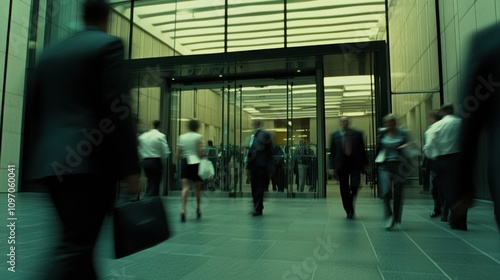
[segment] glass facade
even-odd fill
[[[367,146],[374,147],[374,132],[381,123],[380,115],[391,111],[399,117],[401,126],[409,128],[417,143],[421,144],[428,112],[443,103],[439,80],[437,34],[433,19],[436,11],[432,1],[423,1],[413,5],[403,5],[400,1],[356,0],[330,1],[326,0],[304,1],[233,0],[207,1],[110,0],[113,8],[108,31],[124,40],[127,58],[132,66],[131,90],[134,112],[138,119],[139,130],[149,130],[153,119],[163,120],[170,145],[175,148],[177,137],[185,131],[185,121],[190,118],[199,119],[202,123],[200,130],[206,141],[211,140],[227,157],[224,161],[224,168],[232,176],[227,191],[240,192],[245,190],[245,180],[237,156],[233,161],[231,155],[243,155],[251,132],[250,123],[254,117],[264,120],[265,128],[273,132],[276,144],[282,147],[289,194],[294,192],[293,150],[303,139],[312,149],[317,157],[313,160],[314,169],[326,162],[328,135],[337,129],[339,115],[350,115],[354,126],[365,131]],[[80,6],[82,1],[56,0],[34,0],[31,5],[32,13],[29,35],[28,70],[35,65],[37,56],[46,46],[61,40],[82,27]],[[385,50],[381,52],[370,47],[373,42],[382,42],[389,47],[390,61],[389,77],[385,74],[380,62],[387,62]],[[424,40],[416,40],[404,26],[416,26],[416,31]],[[304,48],[326,46],[318,52],[307,54]],[[172,162],[169,168],[171,178],[176,178],[176,163]],[[415,52],[410,55],[405,52],[407,45],[415,45]],[[174,65],[167,58],[183,58]],[[210,56],[217,56],[222,60],[212,61]],[[162,62],[156,58],[166,58],[166,63]],[[141,63],[146,59],[152,59],[150,63]],[[320,163],[318,154],[324,154]],[[280,55],[290,49],[290,54]]]
[[[159,41],[169,47],[171,51],[161,56],[168,56],[217,53],[317,45],[365,42],[385,39],[385,1],[377,0],[352,0],[332,1],[326,0],[304,1],[235,0],[219,1],[198,0],[194,1],[159,1],[155,0],[133,1],[111,0],[116,13],[132,22],[134,26],[132,35],[134,47],[139,49],[132,58],[152,57]],[[150,50],[140,51],[145,47]]]

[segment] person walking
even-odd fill
[[[121,39],[106,33],[111,9],[105,0],[84,0],[83,5],[83,16],[85,28],[43,52],[36,69],[33,91],[29,93],[28,100],[34,109],[31,125],[35,129],[28,161],[29,178],[39,181],[46,186],[62,226],[61,231],[62,235],[47,269],[45,279],[83,279],[90,280],[98,278],[94,266],[94,249],[105,215],[113,206],[116,194],[118,180],[126,178],[129,195],[137,195],[140,170],[134,121],[131,112],[124,61],[124,47]]]
[[[177,158],[181,160],[181,181],[182,185],[181,204],[181,222],[186,222],[186,206],[188,193],[192,184],[194,184],[196,199],[196,215],[197,219],[201,219],[201,211],[200,207],[201,203],[201,186],[202,180],[198,174],[200,159],[206,155],[202,148],[202,135],[198,134],[199,124],[198,120],[191,119],[187,125],[189,131],[186,133],[180,136],[177,145]]]
[[[429,118],[430,125],[424,133],[424,143],[423,152],[425,157],[424,164],[429,171],[429,181],[434,204],[433,212],[431,212],[430,217],[432,218],[440,216],[442,221],[447,221],[449,211],[447,206],[444,200],[444,195],[439,187],[437,179],[436,168],[436,156],[435,152],[431,151],[430,148],[431,144],[430,140],[435,132],[436,124],[442,118],[438,110],[435,110],[430,113]]]
[[[170,151],[165,134],[161,133],[160,130],[161,122],[157,120],[153,122],[154,128],[149,131],[144,133],[139,136],[139,152],[144,172],[147,178],[147,187],[145,196],[148,197],[155,196],[159,196],[159,192],[163,169],[163,164],[162,160],[167,158],[170,153]]]
[[[428,138],[428,152],[436,155],[436,161],[435,168],[437,176],[437,183],[443,194],[445,203],[449,206],[454,205],[458,200],[456,189],[460,182],[457,173],[460,167],[461,151],[460,132],[462,120],[454,115],[454,108],[453,104],[446,104],[441,107],[440,114],[443,118],[435,124],[434,133],[430,134]],[[451,218],[449,216],[450,228],[467,231],[467,215],[455,215],[451,209]]]
[[[403,201],[403,185],[405,180],[408,175],[405,171],[409,170],[407,164],[408,163],[402,155],[401,150],[409,147],[408,135],[407,131],[397,127],[396,117],[392,114],[388,114],[383,119],[385,127],[379,130],[379,134],[377,137],[377,157],[375,161],[379,164],[378,169],[379,173],[378,178],[381,196],[384,204],[384,216],[386,220],[386,229],[389,230],[393,228],[395,224],[401,224]],[[391,207],[391,198],[393,198],[393,207]]]
[[[274,171],[273,148],[272,138],[270,133],[262,129],[260,120],[253,120],[252,124],[254,131],[250,139],[249,147],[247,155],[245,158],[245,165],[247,176],[250,176],[250,181],[253,200],[253,207],[252,216],[262,216],[264,207],[264,192],[268,188],[270,181],[270,177]]]
[[[355,214],[354,203],[359,189],[361,172],[365,169],[368,163],[362,132],[349,127],[349,120],[346,116],[339,119],[340,129],[332,133],[330,141],[330,167],[329,172],[331,176],[339,178],[340,190],[343,206],[348,219],[353,219]]]

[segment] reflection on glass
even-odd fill
[[[287,47],[314,45],[347,43],[358,42],[364,42],[374,40],[383,40],[385,31],[385,1],[377,0],[343,0],[339,1],[323,0],[315,1],[298,1],[287,4]]]
[[[239,51],[260,49],[279,48],[284,47],[284,5],[278,1],[257,2],[249,3],[251,1],[229,0],[228,17],[228,51]]]

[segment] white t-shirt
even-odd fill
[[[186,134],[180,135],[178,141],[177,145],[182,151],[182,158],[186,159],[188,164],[196,164],[200,162],[200,158],[198,157],[197,146],[198,142],[202,141],[202,135],[199,134],[194,132],[187,132]]]

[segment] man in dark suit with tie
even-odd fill
[[[253,120],[252,125],[254,129],[254,134],[250,137],[249,149],[245,161],[247,174],[250,178],[253,201],[254,208],[252,214],[254,216],[262,216],[264,206],[263,203],[264,193],[267,189],[269,185],[271,175],[274,171],[273,148],[272,138],[270,133],[262,129],[260,120]]]
[[[137,150],[137,141],[129,101],[129,91],[126,83],[123,44],[119,38],[106,34],[110,7],[105,0],[85,0],[83,6],[83,14],[86,27],[69,38],[45,50],[40,60],[36,71],[32,90],[28,96],[32,112],[31,125],[34,129],[29,161],[29,178],[37,180],[46,185],[62,225],[62,238],[54,253],[54,259],[47,269],[47,279],[97,279],[93,257],[95,244],[106,213],[112,208],[116,192],[117,179],[126,178],[130,194],[137,194],[140,169]]]
[[[354,201],[358,191],[360,183],[360,174],[367,165],[367,159],[362,132],[349,128],[349,119],[346,117],[340,117],[340,130],[332,133],[330,143],[330,175],[338,178],[340,186],[340,191],[343,204],[348,219],[353,219],[354,215]]]

